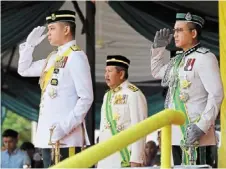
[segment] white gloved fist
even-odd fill
[[[46,28],[47,27],[41,26],[37,26],[39,27],[34,28],[30,34],[28,36],[26,40],[26,43],[31,46],[34,47],[41,43],[45,38],[47,35],[47,34],[42,35]]]

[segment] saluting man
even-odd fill
[[[130,64],[130,60],[123,56],[119,55],[107,55],[105,74],[105,79],[108,86],[111,89],[105,94],[101,110],[101,119],[99,141],[100,142],[107,140],[118,133],[147,118],[147,104],[146,99],[142,92],[135,86],[128,81],[128,69]],[[98,168],[106,168],[119,167],[117,168],[126,167],[140,167],[143,163],[143,158],[145,146],[145,137],[118,152],[98,162]]]
[[[155,78],[162,79],[162,85],[170,87],[166,98],[165,107],[179,110],[185,113],[186,117],[186,123],[181,126],[173,126],[173,137],[172,144],[181,146],[183,154],[182,163],[185,164],[195,164],[197,157],[197,153],[196,148],[200,146],[207,146],[216,145],[216,140],[214,127],[215,120],[218,114],[223,97],[223,92],[222,83],[219,70],[218,62],[215,55],[208,49],[201,46],[200,41],[201,31],[204,24],[204,20],[202,17],[189,13],[176,13],[176,22],[174,26],[174,35],[170,34],[170,30],[165,28],[156,32],[153,45],[151,48],[151,66],[152,74]],[[169,63],[164,65],[163,60],[163,54],[167,45],[169,44],[173,36],[174,36],[176,47],[183,49],[177,52],[176,57],[172,58]],[[181,164],[180,161],[174,161],[174,164]],[[205,161],[201,162],[199,163],[205,163]]]
[[[33,62],[32,56],[34,49],[47,35],[42,35],[46,27],[40,26],[36,27],[28,36],[25,43],[21,44],[19,52],[20,54],[18,69],[18,73],[22,76],[28,76],[32,77],[36,76],[40,76],[40,86],[42,91],[37,132],[35,142],[35,146],[43,149],[44,168],[51,166],[51,158],[50,149],[52,146],[48,144],[50,137],[50,129],[53,129],[52,140],[53,143],[60,141],[62,159],[68,157],[68,154],[73,154],[75,151],[75,146],[77,151],[85,144],[89,144],[89,141],[84,122],[84,119],[93,101],[93,93],[90,68],[86,54],[77,46],[75,39],[75,30],[76,26],[75,21],[75,12],[66,10],[60,10],[62,11],[51,12],[46,18],[48,26],[48,40],[52,46],[57,46],[58,50],[53,52],[45,59]]]

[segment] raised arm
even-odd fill
[[[170,42],[173,36],[174,35],[170,34],[170,30],[165,28],[156,32],[156,36],[155,34],[153,45],[152,44],[150,54],[151,56],[151,72],[154,78],[161,79],[163,78],[168,65],[169,64],[164,64],[163,60],[163,56],[165,49],[165,48]]]
[[[40,76],[43,68],[45,65],[46,59],[44,59],[37,61],[33,62],[33,53],[35,46],[37,46],[46,36],[47,35],[42,35],[45,29],[45,27],[39,27],[41,26],[34,28],[32,32],[28,35],[26,42],[21,44],[19,47],[19,56],[20,54],[18,65],[18,72],[21,76],[36,77]]]

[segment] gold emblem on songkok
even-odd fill
[[[54,20],[56,19],[56,15],[54,13],[51,15],[51,19]]]

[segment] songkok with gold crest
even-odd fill
[[[201,17],[197,15],[193,14],[192,14],[189,12],[185,13],[177,13],[176,15],[176,19],[177,21],[181,21],[192,22],[199,25],[200,27],[201,25],[201,28],[204,26],[205,20]]]
[[[128,69],[130,64],[130,60],[124,56],[120,55],[108,55],[107,58],[106,62],[106,66],[118,66]]]
[[[67,10],[58,10],[60,11],[51,12],[46,16],[46,20],[48,24],[51,23],[60,21],[63,22],[70,22],[75,23],[76,15],[77,14],[73,11]]]

